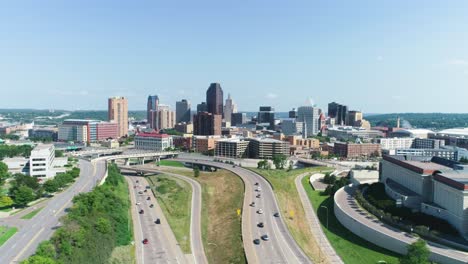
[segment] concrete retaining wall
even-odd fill
[[[344,188],[351,188],[349,187],[343,187],[335,193],[334,204],[334,211],[335,215],[341,224],[343,225],[353,233],[366,240],[383,248],[402,254],[406,254],[409,243],[384,233],[371,227],[364,222],[360,222],[351,215],[348,215],[343,209],[340,204],[337,203],[337,195],[346,195]],[[432,253],[430,259],[439,263],[456,264],[467,264],[466,260],[452,258],[444,255],[440,252],[433,252],[439,250],[432,250]],[[415,241],[414,238],[411,243]]]

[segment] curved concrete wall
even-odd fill
[[[353,233],[366,240],[381,247],[395,252],[401,254],[406,254],[408,243],[397,238],[391,236],[373,228],[365,223],[359,221],[351,215],[344,211],[340,204],[336,201],[339,195],[346,195],[344,188],[350,188],[348,187],[344,187],[336,192],[334,199],[334,211],[335,215],[341,224],[343,225]],[[466,260],[456,259],[449,257],[437,252],[432,251],[431,260],[439,263],[456,264],[467,264]]]

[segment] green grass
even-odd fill
[[[153,190],[158,201],[176,238],[184,253],[191,253],[190,242],[190,229],[191,207],[191,202],[192,190],[189,184],[173,177],[162,175],[150,176],[147,178],[150,185]]]
[[[314,262],[321,263],[323,260],[323,254],[320,253],[320,248],[312,233],[311,233],[299,195],[295,185],[295,178],[299,175],[305,173],[312,174],[316,172],[327,170],[327,168],[321,167],[317,167],[313,168],[309,168],[297,169],[289,171],[283,170],[269,170],[251,169],[266,178],[272,185],[279,204],[280,209],[289,230],[294,239],[303,250]]]
[[[325,234],[331,244],[338,254],[346,264],[375,264],[378,260],[383,260],[389,263],[398,263],[398,254],[377,246],[365,240],[354,234],[342,225],[335,216],[333,211],[334,205],[332,197],[325,195],[320,195],[321,191],[316,191],[310,186],[308,177],[304,177],[302,183],[313,206],[318,216]],[[327,210],[319,207],[326,206],[328,209],[328,229],[326,228],[327,216]]]
[[[159,165],[162,166],[181,167],[185,167],[184,164],[178,161],[170,160],[160,160],[160,161]]]
[[[21,219],[31,219],[44,208],[42,207],[37,209],[33,211],[32,211],[29,213],[21,217]]]
[[[1,229],[0,230],[0,246],[1,246],[11,237],[19,230],[15,227],[10,228],[4,227]]]
[[[9,212],[13,210],[13,208],[11,207],[3,207],[5,208],[1,208],[0,211],[1,212]]]

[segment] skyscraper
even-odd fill
[[[169,106],[165,105],[159,105],[157,110],[156,113],[156,120],[154,120],[155,127],[152,127],[157,130],[158,130],[170,128],[174,128],[175,124],[176,117],[175,112],[171,110]]]
[[[122,137],[128,135],[128,102],[126,98],[122,97],[113,97],[108,99],[108,120],[112,122],[114,122],[118,124],[119,137]]]
[[[180,100],[182,101],[177,101],[176,104],[176,123],[185,122],[190,122],[191,120],[191,105],[189,101],[185,99]]]
[[[304,138],[309,137],[315,135],[317,135],[319,131],[319,108],[311,106],[302,106],[298,108],[298,113],[297,121],[302,122],[303,122],[304,130],[305,133]]]
[[[237,106],[232,100],[230,94],[228,94],[228,98],[226,100],[224,108],[224,120],[231,123],[232,115],[233,113],[237,113]]]
[[[148,95],[147,106],[147,123],[150,128],[155,128],[156,126],[156,124],[154,123],[156,112],[158,109],[159,103],[159,99],[157,95],[150,95],[149,97]]]
[[[207,112],[208,110],[206,102],[201,102],[201,103],[197,105],[197,113],[200,112]]]
[[[206,112],[200,112],[195,115],[194,116],[193,120],[194,128],[194,135],[221,135],[221,131],[222,117],[221,115],[216,115]]]
[[[207,111],[210,113],[217,115],[222,115],[223,113],[223,92],[221,87],[219,83],[211,83],[206,93],[206,97]]]
[[[269,123],[269,129],[274,129],[274,125],[275,117],[274,108],[270,106],[260,106],[259,111],[257,117],[257,122],[260,123]]]
[[[343,125],[347,124],[348,114],[348,108],[346,105],[342,105],[335,102],[333,102],[328,104],[328,116],[332,118],[335,118],[335,124],[342,125]]]
[[[288,117],[291,118],[297,118],[297,111],[294,107],[293,109],[289,111]]]
[[[349,111],[348,116],[348,121],[347,125],[353,126],[357,126],[361,123],[363,119],[363,115],[362,112],[358,111]]]

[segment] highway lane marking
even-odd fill
[[[33,237],[27,244],[20,252],[15,258],[13,261],[15,262],[19,261],[20,258],[24,253],[37,238],[44,230],[44,227],[42,227]]]
[[[10,248],[13,249],[15,248],[17,244],[16,243]]]

